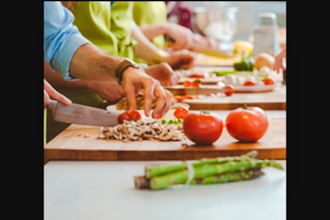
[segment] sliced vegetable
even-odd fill
[[[273,79],[269,78],[264,78],[266,79],[263,79],[264,84],[267,85],[273,85],[274,83]]]
[[[237,72],[236,70],[219,70],[215,71],[210,71],[210,74],[214,74],[218,76],[224,76],[229,74],[233,74]]]
[[[189,78],[206,78],[206,75],[202,73],[192,73],[186,76]]]
[[[256,84],[256,83],[250,80],[246,80],[243,85],[244,86],[255,86]]]
[[[235,91],[234,86],[229,84],[230,85],[225,85],[224,88],[225,89],[224,93],[226,96],[230,96],[235,93]]]
[[[242,71],[246,70],[247,71],[252,71],[254,67],[254,63],[253,63],[252,59],[245,57],[247,56],[242,55],[242,57],[241,61],[237,62],[235,62],[233,66],[235,70]]]
[[[136,121],[140,119],[141,119],[141,113],[136,110],[134,110],[130,112],[128,111],[126,111],[122,113],[118,116],[118,123],[121,124],[126,120],[129,121]]]
[[[198,88],[201,87],[202,81],[199,79],[197,79],[193,81],[185,80],[184,83],[184,87],[194,87]]]
[[[175,113],[173,113],[175,117],[179,119],[183,119],[189,112],[190,111],[186,108],[184,107],[177,107],[174,112]]]
[[[162,124],[173,124],[178,125],[182,124],[183,120],[181,119],[173,119],[165,120],[167,119],[162,119]]]

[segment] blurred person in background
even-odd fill
[[[74,4],[74,7],[69,7],[75,17],[74,23],[79,29],[84,36],[96,45],[103,51],[109,54],[124,56],[130,59],[135,60],[137,57],[144,60],[149,65],[162,62],[166,62],[174,69],[188,69],[194,66],[194,54],[189,51],[183,50],[172,53],[168,53],[160,48],[155,47],[141,31],[139,27],[135,24],[133,17],[133,7],[135,2],[129,1],[120,2],[98,1],[79,2],[62,2],[63,5]]]
[[[168,15],[166,1],[139,1],[134,3],[133,16],[135,23],[139,26],[141,30],[147,38],[153,42],[157,47],[162,49],[170,47],[170,49],[174,50],[185,49],[193,50],[195,46],[199,46],[208,47],[214,49],[220,48],[218,42],[214,39],[206,36],[202,36],[192,31],[192,27],[184,20],[188,19],[190,23],[191,15],[189,14],[182,14],[187,12],[188,9],[184,8],[181,2],[176,2],[176,9],[171,11],[172,15]],[[177,15],[183,20],[176,23],[168,21],[168,16]],[[177,10],[184,10],[184,12],[180,11]]]

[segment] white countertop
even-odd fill
[[[282,171],[272,168],[263,169],[265,175],[253,180],[220,184],[196,186],[176,186],[157,191],[139,190],[134,188],[134,175],[144,175],[144,165],[152,163],[168,163],[172,161],[51,161],[44,165],[44,220],[130,220],[134,219],[141,220],[233,220],[286,220],[286,171]],[[285,167],[287,161],[280,161]]]

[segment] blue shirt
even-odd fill
[[[70,79],[68,70],[73,55],[78,48],[83,45],[90,42],[86,38],[82,36],[77,27],[72,24],[74,17],[72,13],[67,9],[58,1],[57,2],[45,1],[44,4],[44,60],[48,62],[51,68],[61,73],[65,79]]]

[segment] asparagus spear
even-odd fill
[[[191,181],[190,184],[199,185],[222,183],[247,180],[255,179],[265,174],[264,173],[260,168],[254,168],[256,169],[251,169],[240,171],[233,172],[220,174],[217,174],[210,176],[205,177],[197,178]]]
[[[193,179],[206,177],[212,175],[226,173],[251,169],[256,168],[273,167],[282,170],[284,169],[282,165],[273,160],[263,160],[249,159],[251,160],[246,160],[235,162],[237,161],[231,161],[221,164],[209,165],[205,165],[200,167],[194,168]],[[188,180],[189,174],[187,170],[181,170],[179,171],[151,178],[150,187],[154,190],[165,188],[177,184],[184,184]]]
[[[165,165],[147,165],[145,168],[145,173],[147,178],[150,178],[173,172],[187,169],[186,162],[182,162],[180,163]],[[244,155],[233,157],[221,157],[209,159],[203,159],[196,161],[192,162],[192,166],[195,168],[205,165],[218,164],[224,163],[230,161],[240,161],[247,160],[253,158],[255,158],[257,154],[257,151],[252,151]]]
[[[135,188],[140,189],[151,189],[150,180],[150,179],[145,176],[135,176],[134,179]]]
[[[209,184],[222,183],[247,180],[255,179],[263,175],[265,175],[264,174],[260,168],[256,168],[254,169],[250,169],[246,170],[227,173],[221,174],[217,174],[210,176],[205,177],[197,178],[191,181],[189,184],[196,185],[204,185]],[[150,179],[145,176],[136,176],[134,177],[135,187],[138,189],[152,189],[151,186],[151,179]]]

